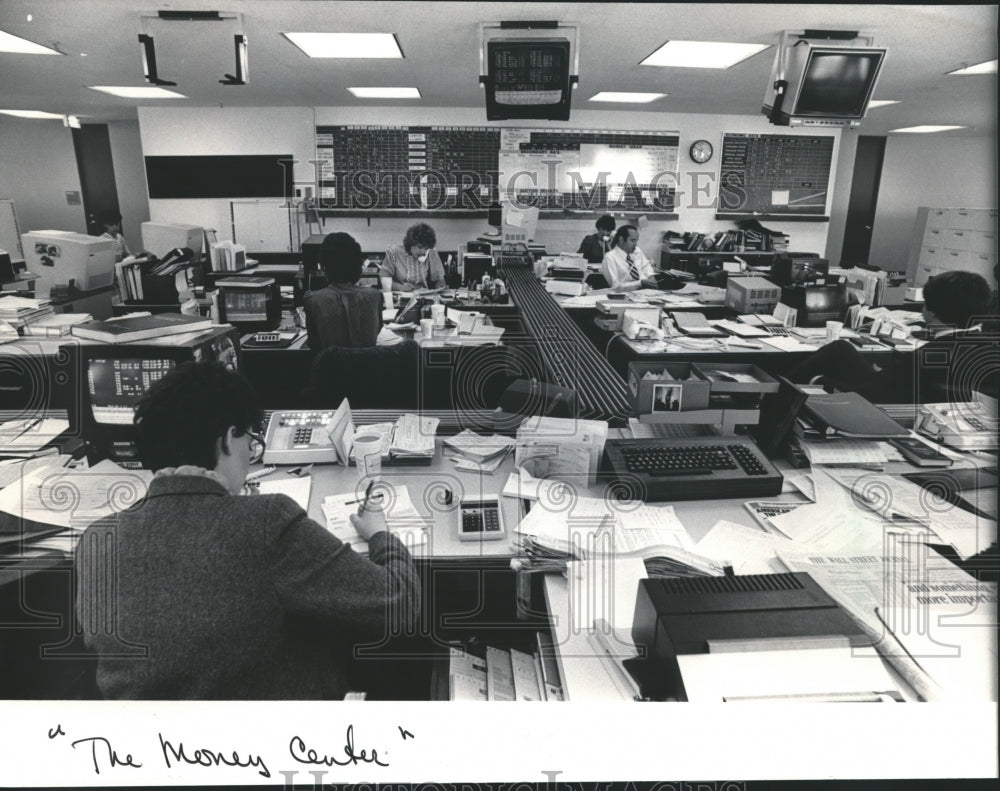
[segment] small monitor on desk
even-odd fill
[[[537,229],[539,211],[538,207],[517,206],[505,201],[502,206],[502,244],[505,248],[523,244],[526,250],[529,242],[534,240]]]
[[[847,308],[846,286],[842,284],[830,285],[784,286],[781,291],[781,303],[797,310],[797,325],[805,327],[823,327],[827,321],[843,321]]]
[[[69,409],[70,432],[81,436],[87,443],[89,460],[92,464],[106,457],[127,468],[137,468],[141,466],[134,440],[134,407],[154,383],[182,362],[193,360],[217,360],[234,369],[239,367],[239,335],[234,327],[211,329],[190,340],[177,343],[149,341],[126,344],[66,344],[59,351],[68,355],[72,369],[80,371],[80,386],[74,396],[79,407]]]

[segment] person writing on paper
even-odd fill
[[[375,346],[382,323],[381,316],[382,299],[377,289],[358,286],[364,264],[361,249],[357,241],[347,233],[338,232],[325,236],[320,249],[320,261],[325,273],[328,285],[322,289],[307,292],[303,298],[309,347],[316,352],[330,346],[353,348],[365,348]]]
[[[616,223],[612,215],[603,215],[596,222],[597,233],[586,235],[581,242],[577,252],[585,257],[588,262],[598,264],[603,262],[604,257],[611,248],[611,239],[616,227]]]
[[[855,346],[845,340],[836,340],[827,344],[789,371],[788,378],[794,382],[821,382],[827,390],[853,391],[876,403],[964,401],[971,400],[973,389],[996,398],[1000,376],[1000,355],[995,344],[987,344],[991,336],[982,332],[982,321],[990,317],[992,293],[985,279],[978,274],[962,271],[948,271],[930,278],[923,288],[924,301],[923,321],[928,342],[921,348],[920,359],[948,361],[939,365],[926,364],[913,371],[895,371],[885,363],[873,364],[863,357]]]
[[[101,211],[98,217],[98,221],[104,227],[104,233],[98,238],[111,240],[113,244],[114,263],[118,263],[131,254],[124,238],[121,234],[122,226],[122,217],[119,212],[112,210]]]
[[[442,263],[435,249],[436,235],[432,227],[425,223],[418,223],[407,228],[402,245],[390,246],[387,250],[379,273],[383,291],[410,291],[426,288],[434,289],[445,286],[445,275]]]
[[[374,641],[413,622],[419,609],[420,581],[406,547],[386,530],[384,514],[371,504],[350,519],[369,546],[368,558],[355,553],[284,494],[240,496],[250,465],[261,458],[264,444],[255,430],[262,418],[255,393],[244,377],[216,362],[186,362],[165,373],[139,402],[135,415],[136,441],[143,466],[156,471],[143,497],[130,508],[85,530],[75,557],[78,584],[76,606],[87,647],[98,654],[96,681],[103,697],[118,699],[341,699],[352,687],[357,665],[350,656],[355,640]]]
[[[676,289],[684,286],[681,281],[665,273],[655,273],[651,263],[637,246],[639,239],[639,229],[631,225],[623,225],[618,228],[614,236],[612,249],[605,255],[602,263],[601,272],[611,288],[617,291],[628,291],[642,288],[663,289]]]

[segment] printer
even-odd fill
[[[679,700],[737,700],[810,697],[817,686],[834,699],[862,699],[883,694],[896,701],[900,696],[871,645],[872,641],[806,572],[738,576],[640,579],[631,634],[642,658],[628,661],[647,698]]]

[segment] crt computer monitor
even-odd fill
[[[79,372],[79,384],[72,396],[78,400],[78,409],[69,409],[71,434],[79,435],[86,443],[88,460],[92,463],[108,458],[124,467],[135,469],[141,466],[134,440],[133,418],[135,406],[152,384],[182,362],[217,360],[234,369],[238,369],[240,357],[239,336],[234,327],[218,327],[201,334],[192,340],[176,345],[168,343],[145,342],[129,344],[66,344],[60,350],[69,356],[71,368]]]
[[[535,238],[539,214],[538,207],[517,206],[505,201],[502,206],[502,237],[501,242],[504,247],[522,245],[526,248],[528,243]]]

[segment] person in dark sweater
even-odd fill
[[[325,272],[328,284],[325,288],[308,292],[303,296],[309,347],[316,352],[329,346],[360,348],[375,346],[382,323],[381,317],[382,297],[377,289],[361,287],[357,284],[362,274],[363,262],[360,245],[347,233],[338,232],[326,236],[320,248],[320,260]]]
[[[103,697],[118,699],[341,699],[357,677],[352,652],[355,642],[375,642],[416,618],[420,597],[420,582],[407,548],[386,530],[385,517],[373,503],[350,517],[357,532],[369,542],[369,557],[363,557],[311,519],[285,494],[240,496],[249,467],[263,454],[263,442],[254,431],[261,417],[252,388],[242,376],[217,362],[182,363],[154,384],[135,410],[137,444],[144,465],[156,471],[144,498],[115,517],[90,526],[81,537],[76,555],[77,613],[87,647],[98,654],[97,683]]]
[[[917,355],[906,358],[918,362],[909,370],[893,370],[876,367],[861,355],[855,346],[844,340],[835,341],[824,346],[790,371],[787,375],[792,382],[809,382],[819,377],[826,389],[857,392],[876,403],[970,401],[974,390],[996,397],[1000,375],[1000,357],[994,325],[996,320],[992,291],[983,276],[965,271],[948,271],[930,278],[923,287],[924,303],[924,336],[927,341]]]
[[[586,235],[581,242],[577,252],[584,255],[589,263],[601,263],[605,255],[611,248],[611,238],[617,225],[612,215],[603,215],[596,222],[597,233]]]

